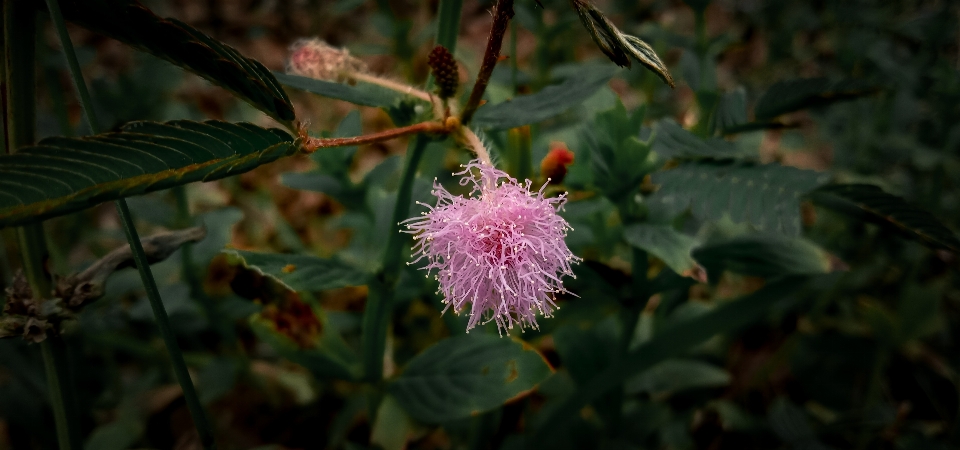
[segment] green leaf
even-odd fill
[[[446,339],[427,349],[410,361],[401,375],[390,383],[389,390],[412,417],[424,423],[440,423],[473,416],[495,408],[507,401],[533,389],[552,374],[552,368],[536,350],[519,340],[475,333]]]
[[[625,240],[631,245],[646,251],[662,260],[668,267],[678,274],[686,276],[698,278],[702,277],[702,272],[690,253],[698,244],[697,240],[666,225],[640,224],[634,224],[625,227],[623,232]]]
[[[693,251],[693,257],[706,268],[709,275],[714,281],[725,269],[740,274],[767,277],[796,274],[818,274],[830,272],[832,264],[829,255],[822,249],[813,243],[801,238],[766,234],[753,234],[703,246]]]
[[[414,424],[409,416],[401,407],[397,400],[392,395],[386,395],[378,407],[370,438],[371,443],[379,446],[385,450],[404,450],[408,441],[414,433]]]
[[[650,143],[638,139],[640,123],[646,111],[637,109],[632,115],[628,114],[622,103],[618,102],[614,108],[597,114],[591,126],[581,128],[580,135],[583,145],[590,151],[590,161],[594,183],[601,193],[616,203],[635,192],[640,186],[645,176],[657,168],[657,156],[652,152]]]
[[[297,141],[282,130],[261,128],[248,123],[174,121],[166,123],[134,122],[126,125],[120,131],[76,138],[53,137],[42,140],[38,145],[19,149],[14,155],[0,155],[0,227],[16,225],[66,214],[107,201],[164,189],[197,181],[212,181],[248,171],[258,166],[295,153],[299,147]]]
[[[165,19],[156,15],[137,1],[125,0],[68,0],[59,2],[63,13],[67,20],[115,39],[169,61],[229,90],[265,113],[289,127],[295,118],[293,106],[273,75],[258,61],[244,57],[235,49],[210,37],[190,26],[175,19]]]
[[[896,230],[907,237],[919,241],[928,247],[951,250],[955,252],[960,251],[960,242],[954,233],[929,212],[908,203],[900,197],[887,193],[877,186],[863,184],[826,185],[811,193],[810,198],[817,204],[857,218]]]
[[[697,161],[681,165],[674,169],[652,174],[652,181],[661,188],[647,199],[650,203],[657,202],[677,213],[690,208],[694,216],[702,220],[718,221],[727,214],[736,223],[747,222],[760,229],[796,236],[800,231],[799,202],[803,195],[827,181],[828,176],[817,172],[772,164],[764,165],[730,162]]]
[[[735,127],[741,124],[747,123],[747,109],[746,90],[742,87],[739,87],[727,93],[723,94],[710,117],[710,128],[712,132],[726,133],[727,130]]]
[[[703,139],[686,130],[672,120],[667,119],[657,122],[653,145],[653,149],[661,159],[700,159],[704,158],[717,159],[735,158],[744,156],[734,143],[716,138]]]
[[[473,121],[478,127],[494,129],[507,129],[540,122],[560,114],[580,104],[609,82],[617,70],[613,68],[598,66],[590,66],[579,73],[568,77],[560,84],[547,86],[537,93],[520,97],[493,105],[484,105],[478,109]]]
[[[402,96],[393,91],[373,85],[362,83],[352,85],[275,72],[273,74],[280,84],[322,96],[336,99],[363,106],[382,107],[389,107],[395,105]]]
[[[140,421],[135,418],[129,417],[121,417],[116,420],[98,427],[94,430],[86,441],[84,448],[88,450],[125,450],[129,448],[139,441],[145,430],[144,426]]]
[[[337,379],[354,380],[359,378],[361,368],[359,359],[336,332],[330,328],[325,320],[319,341],[313,347],[303,348],[287,336],[275,330],[268,321],[259,314],[254,314],[250,319],[251,328],[258,339],[273,348],[280,356],[309,370],[314,376],[324,379]]]
[[[879,91],[876,87],[857,80],[846,80],[838,82],[832,82],[825,78],[812,78],[808,79],[798,79],[778,82],[769,88],[758,101],[754,111],[756,120],[763,120],[772,119],[780,115],[804,109],[823,106],[842,101],[850,100],[873,94]]]
[[[334,289],[349,286],[363,285],[367,283],[369,275],[342,262],[335,260],[306,255],[296,255],[254,252],[237,250],[224,250],[231,260],[257,272],[274,279],[291,290],[301,292],[311,292]]]
[[[721,387],[729,384],[731,379],[730,374],[720,368],[708,363],[691,359],[670,359],[662,362],[641,373],[628,381],[625,387],[626,392],[631,394],[642,393],[656,394],[666,392],[676,392],[693,389]]]
[[[710,311],[686,320],[672,322],[655,335],[596,376],[587,384],[561,403],[548,411],[544,411],[537,422],[541,424],[534,432],[532,441],[546,445],[551,437],[551,431],[563,426],[570,419],[579,415],[581,408],[599,398],[607,392],[621,385],[628,379],[664,361],[682,354],[718,334],[733,331],[762,319],[768,311],[777,305],[778,301],[794,294],[805,285],[807,277],[791,277],[772,282],[755,292],[740,299],[723,303]]]

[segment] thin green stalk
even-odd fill
[[[36,10],[31,3],[15,0],[4,0],[2,13],[3,57],[3,92],[5,100],[3,105],[4,143],[7,153],[13,153],[18,148],[32,144],[35,140],[35,96],[36,68],[35,64]],[[61,337],[54,333],[41,343],[50,402],[53,410],[58,443],[61,450],[82,449],[81,441],[77,427],[76,406],[65,355],[65,345]],[[46,270],[47,251],[42,223],[18,228],[18,234],[24,270],[35,300],[39,303],[52,291],[50,275]]]
[[[193,257],[194,243],[187,243],[180,248],[181,266],[181,276],[189,288],[191,297],[199,301],[210,324],[225,342],[232,344],[236,342],[236,336],[230,324],[218,319],[220,318],[219,309],[213,299],[204,291],[202,274],[204,269],[196,267]],[[176,214],[175,221],[177,227],[186,228],[192,225],[192,221],[189,210],[189,202],[186,187],[182,185],[171,188],[175,198]]]
[[[215,448],[214,436],[194,387],[163,304],[129,209],[123,198],[115,202],[127,239],[131,247],[138,271],[154,313],[159,330],[169,354],[175,375],[183,391],[184,397],[198,433],[202,446],[207,449]],[[95,134],[100,131],[99,121],[81,72],[77,58],[62,15],[57,0],[46,0],[47,6],[65,55],[73,82],[91,130]]]
[[[398,193],[384,255],[383,266],[379,275],[370,285],[367,305],[364,313],[362,342],[365,379],[371,382],[379,382],[383,376],[383,361],[390,315],[392,308],[392,294],[402,266],[403,246],[407,240],[400,230],[400,222],[409,217],[413,183],[419,163],[422,158],[429,139],[422,135],[418,135],[411,144],[407,156]]]
[[[511,83],[514,96],[518,95],[518,68],[517,45],[517,26],[516,21],[510,21],[510,41],[511,51],[510,55],[511,73]]]
[[[131,245],[135,262],[154,314],[160,334],[168,351],[175,376],[182,389],[187,406],[194,421],[201,443],[205,449],[215,449],[215,443],[213,431],[207,419],[192,381],[182,354],[171,326],[148,262],[138,235],[134,226],[131,214],[125,202],[121,200],[116,202],[116,207],[121,218],[128,241]]]
[[[457,40],[459,33],[463,0],[441,0],[438,6],[437,16],[436,45],[444,46],[451,54],[455,54]],[[433,87],[434,80],[432,74],[428,78],[426,85],[429,89]]]
[[[438,18],[436,42],[447,49],[451,54],[455,53],[457,41],[459,33],[463,0],[440,0],[438,7]]]
[[[58,336],[51,336],[40,343],[47,380],[47,390],[51,400],[59,446],[60,450],[75,449],[82,449],[76,420],[70,420],[76,418],[72,388],[69,379],[69,371],[66,354],[66,346],[64,340]]]

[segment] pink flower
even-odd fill
[[[550,317],[556,307],[554,295],[569,292],[562,285],[561,278],[565,275],[573,276],[571,264],[581,260],[571,253],[564,241],[569,225],[557,212],[566,201],[565,194],[555,198],[544,197],[543,187],[537,192],[530,192],[531,180],[521,184],[502,171],[474,159],[458,175],[464,175],[459,184],[474,185],[469,197],[454,196],[435,181],[432,193],[438,198],[436,207],[426,205],[429,211],[405,221],[409,233],[415,234],[415,263],[425,258],[430,263],[421,269],[431,271],[437,268],[437,278],[446,306],[444,312],[451,307],[458,314],[469,307],[470,315],[467,332],[478,324],[495,321],[500,331],[508,331],[515,326],[537,328],[536,315]],[[479,169],[479,179],[472,176],[471,169]]]

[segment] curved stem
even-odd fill
[[[442,134],[451,132],[451,126],[447,124],[432,121],[430,122],[424,122],[404,127],[391,129],[376,133],[354,137],[336,138],[316,138],[306,137],[302,147],[303,151],[307,153],[311,153],[319,149],[337,147],[362,145],[385,141],[408,135],[423,133],[435,133]]]
[[[460,128],[460,133],[470,149],[474,152],[480,161],[485,164],[492,167],[493,165],[489,152],[486,149],[479,137],[470,129],[464,126]]]
[[[431,103],[440,101],[435,97],[429,93],[409,85],[374,75],[358,72],[349,72],[345,74],[348,78],[367,83],[376,85],[407,95],[412,96]]]
[[[203,447],[207,449],[215,448],[213,432],[207,420],[171,326],[130,212],[124,198],[115,202],[127,239],[131,247],[139,274],[155,316],[159,330],[169,354],[175,375],[183,391],[184,397],[193,420]],[[81,72],[72,43],[67,32],[65,23],[56,0],[47,0],[46,2],[65,55],[73,82],[91,130],[95,134],[100,131],[100,126]]]

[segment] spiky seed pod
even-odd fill
[[[452,54],[444,47],[437,45],[429,55],[428,62],[437,85],[437,93],[440,98],[445,99],[452,97],[456,93],[459,82],[459,76],[458,67]]]

